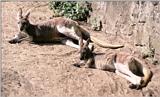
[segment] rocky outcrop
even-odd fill
[[[160,3],[157,1],[138,1],[130,2],[124,1],[115,1],[111,2],[94,2],[92,3],[93,11],[91,14],[91,16],[88,22],[92,24],[92,26],[94,29],[95,31],[96,26],[99,30],[100,26],[98,25],[102,24],[101,30],[106,33],[108,34],[117,35],[121,35],[126,41],[130,41],[131,44],[134,44],[135,47],[141,51],[144,56],[152,56],[154,60],[156,59],[160,59],[158,56],[160,53],[160,7]],[[150,55],[153,51],[154,55]]]

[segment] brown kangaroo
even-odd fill
[[[87,42],[84,40],[87,40],[89,38],[95,43],[102,47],[107,48],[120,48],[124,46],[122,45],[116,45],[108,44],[104,42],[103,42],[96,38],[90,35],[86,30],[79,26],[77,22],[67,18],[60,17],[56,17],[47,21],[43,22],[44,23],[34,24],[30,23],[29,19],[30,11],[27,12],[26,15],[22,16],[22,9],[20,8],[18,12],[18,23],[20,31],[13,39],[9,40],[9,43],[18,43],[24,40],[30,39],[31,41],[36,43],[41,42],[48,42],[59,41],[63,44],[68,45],[75,48],[81,49],[79,45],[77,44],[82,44],[82,42]],[[74,42],[75,39],[78,42]]]
[[[134,57],[127,53],[120,52],[120,53],[111,52],[107,52],[106,54],[101,55],[97,55],[94,53],[93,52],[94,48],[91,49],[88,47],[89,43],[89,38],[86,43],[81,45],[82,46],[82,50],[80,52],[80,62],[74,64],[74,66],[80,67],[93,68],[94,68],[107,71],[114,72],[118,75],[124,78],[130,82],[133,83],[128,86],[132,89],[140,89],[146,86],[151,79],[152,77],[152,73],[148,68],[144,67],[144,63],[140,60],[139,59]]]

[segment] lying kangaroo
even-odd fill
[[[89,38],[91,38],[91,40],[100,46],[106,48],[120,48],[124,46],[122,45],[117,45],[107,44],[94,37],[90,36],[90,34],[85,30],[81,27],[79,26],[77,22],[67,18],[57,17],[48,21],[42,22],[44,23],[36,24],[31,24],[29,20],[29,17],[30,11],[27,12],[25,16],[22,16],[22,9],[20,8],[18,12],[18,23],[20,31],[13,39],[9,40],[9,43],[18,43],[24,40],[31,39],[31,41],[36,43],[41,42],[46,42],[59,41],[63,44],[68,45],[75,48],[81,49],[79,45],[77,45],[78,43],[80,44]],[[76,40],[77,42],[77,44],[73,41]]]
[[[144,67],[144,64],[138,59],[134,57],[129,54],[121,52],[122,53],[108,52],[107,54],[99,55],[94,54],[93,51],[94,48],[91,49],[87,46],[89,45],[89,41],[88,39],[86,43],[81,45],[82,47],[82,49],[80,53],[80,62],[75,64],[74,65],[74,66],[81,67],[92,68],[96,68],[102,70],[113,72],[114,72],[120,76],[126,79],[127,80],[133,84],[130,84],[129,86],[130,88],[135,89],[141,89],[141,88],[146,86],[151,79],[152,77],[152,73],[148,68]]]

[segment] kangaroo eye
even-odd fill
[[[20,22],[17,23],[20,24]]]

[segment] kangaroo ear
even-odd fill
[[[80,41],[80,51],[81,51],[84,45],[83,40],[82,38]]]
[[[88,38],[85,44],[85,46],[89,47],[88,46],[90,41],[90,38]]]
[[[17,18],[20,19],[22,18],[22,8],[19,8],[18,11]]]
[[[91,50],[93,53],[94,49],[94,45],[91,46]]]
[[[27,20],[30,14],[31,10],[32,9],[30,9],[26,12],[25,17]]]

